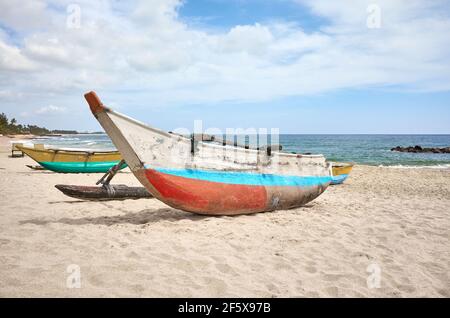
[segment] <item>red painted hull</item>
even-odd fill
[[[247,214],[274,210],[279,209],[286,209],[300,206],[312,200],[323,192],[326,187],[316,186],[303,189],[296,187],[290,187],[230,184],[193,179],[163,173],[150,169],[145,169],[145,175],[150,183],[159,194],[161,200],[171,206],[175,208],[200,214],[211,215],[228,215]]]
[[[160,173],[152,169],[146,169],[146,176],[150,182],[165,200],[173,204],[170,204],[180,209],[200,213],[211,212],[215,211],[243,213],[256,212],[265,210],[267,199],[267,194],[264,186],[235,185],[192,179]]]

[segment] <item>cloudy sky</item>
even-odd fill
[[[194,119],[203,119],[205,127],[280,128],[281,133],[450,133],[450,0],[440,0],[157,0],[129,1],[108,0],[100,1],[82,0],[60,1],[24,0],[0,0],[0,111],[22,123],[33,123],[56,129],[98,130],[99,126],[88,110],[82,94],[94,89],[109,107],[168,131],[180,127],[192,127]]]

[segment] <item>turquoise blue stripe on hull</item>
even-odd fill
[[[153,169],[159,172],[175,176],[199,180],[229,184],[242,185],[269,186],[287,186],[306,187],[311,186],[324,185],[332,181],[330,176],[291,176],[268,174],[263,174],[239,172],[219,171],[215,171],[191,169],[180,169],[158,168],[153,168],[149,166],[146,166],[147,169]]]
[[[39,162],[40,165],[47,169],[51,171],[62,173],[105,173],[111,168],[115,165],[119,163],[119,161],[106,161],[104,162]],[[128,165],[123,164],[120,169],[124,168]]]
[[[331,183],[332,185],[341,184],[347,179],[348,175],[349,174],[343,174],[341,175],[333,176],[332,179]]]

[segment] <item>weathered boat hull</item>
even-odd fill
[[[353,167],[353,164],[346,163],[342,163],[336,164],[338,163],[332,163],[332,179],[331,184],[333,185],[342,184],[348,177]]]
[[[176,208],[201,214],[234,215],[269,211],[277,209],[287,209],[303,205],[320,195],[326,188],[329,182],[329,177],[311,177],[307,178],[257,174],[228,172],[214,172],[194,170],[145,169],[145,177],[165,200],[166,203]]]
[[[101,201],[110,200],[116,200],[137,199],[150,198],[153,196],[143,187],[129,187],[125,185],[92,186],[67,185],[59,184],[54,186],[67,196],[83,200]]]
[[[157,130],[104,107],[96,95],[92,92],[85,95],[92,111],[128,164],[133,173],[152,195],[172,207],[195,213],[209,215],[227,215],[246,214],[292,208],[306,204],[325,191],[331,181],[330,168],[322,155],[300,155],[216,145]]]
[[[94,152],[54,149],[38,149],[21,146],[16,146],[22,151],[46,169],[56,172],[63,173],[105,173],[122,159],[120,153],[116,151],[108,152]],[[121,168],[122,169],[126,167],[125,163]]]

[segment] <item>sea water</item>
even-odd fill
[[[283,147],[283,151],[301,153],[323,154],[328,160],[333,161],[353,162],[362,164],[401,167],[450,167],[450,154],[416,153],[406,153],[394,152],[389,149],[398,146],[412,146],[419,145],[423,147],[450,147],[450,135],[279,135],[279,142]],[[78,134],[76,135],[67,135],[34,139],[32,143],[42,143],[46,145],[61,148],[95,149],[100,150],[114,150],[115,148],[107,134]]]

